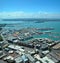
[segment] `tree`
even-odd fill
[[[0,36],[0,41],[3,41],[3,39],[1,35]]]

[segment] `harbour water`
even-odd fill
[[[32,28],[50,28],[50,27],[54,28],[54,30],[50,30],[50,32],[56,33],[52,35],[56,36],[59,36],[59,38],[50,36],[48,34],[40,35],[35,35],[34,38],[49,38],[55,40],[60,40],[60,22],[58,21],[51,21],[45,22],[47,21],[39,23],[34,21],[0,21],[0,24],[9,24],[7,25],[3,28],[12,29],[16,29],[29,28],[27,27]]]

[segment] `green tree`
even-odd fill
[[[3,39],[1,35],[0,36],[0,41],[3,41]]]

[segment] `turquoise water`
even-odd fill
[[[8,28],[9,29],[11,28],[11,29],[22,29],[23,28],[31,27],[31,28],[49,28],[49,27],[53,27],[54,28],[54,30],[51,30],[51,32],[57,32],[60,33],[60,22],[59,21],[49,21],[49,22],[44,22],[44,23],[37,23],[33,21],[30,21],[30,22],[29,21],[0,21],[0,24],[12,24],[12,25],[10,25],[8,26],[8,25],[5,28]],[[50,38],[55,40],[60,40],[60,38],[53,38],[49,36],[47,34],[44,34],[44,35],[36,35],[36,36],[34,36],[35,38]],[[58,36],[60,36],[60,34],[54,34]],[[13,24],[15,24],[13,25]]]

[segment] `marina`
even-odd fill
[[[0,0],[0,63],[60,63],[60,0]]]
[[[13,21],[11,22],[10,21],[7,21],[7,24],[3,27],[3,32],[5,28],[6,30],[13,30],[14,29],[16,31],[16,30],[21,30],[23,32],[23,30],[25,28],[26,30],[24,31],[29,30],[30,31],[31,30],[31,32],[28,33],[33,33],[31,35],[35,35],[37,39],[37,35],[41,35],[39,37],[41,37],[44,38],[45,35],[47,37],[48,36],[48,38],[52,38],[53,37],[53,40],[58,40],[59,39],[60,33],[59,32],[60,32],[60,30],[58,28],[60,24],[59,24],[60,22],[56,22],[57,21],[53,22],[52,20],[51,22],[47,22],[45,21],[44,23],[36,23],[33,21],[33,22],[28,22],[28,21],[25,22],[25,21],[19,21],[19,24],[17,20],[16,23],[13,23]],[[58,24],[57,28],[54,24],[56,24],[57,25]],[[52,37],[49,34],[52,34],[53,35]],[[47,25],[47,26],[43,26],[43,25]],[[1,22],[2,25],[3,21]],[[10,22],[9,25],[8,22]],[[28,25],[28,23],[31,23]],[[53,37],[54,35],[55,37]],[[33,26],[34,23],[34,26]],[[53,23],[51,24],[51,23]],[[25,24],[23,25],[23,24]],[[57,35],[59,35],[57,36]],[[6,23],[6,22],[5,22]],[[49,24],[49,25],[48,24]],[[31,27],[32,26],[32,27]],[[56,36],[55,35],[56,35]],[[57,37],[57,38],[56,38]]]
[[[45,63],[47,62],[44,61],[46,57],[47,61],[51,62],[51,61],[55,63],[60,61],[59,59],[60,57],[56,60],[57,59],[53,60],[51,60],[54,59],[56,55],[57,58],[59,56],[54,53],[54,50],[57,54],[60,54],[53,49],[55,47],[60,52],[58,49],[59,47],[58,46],[56,47],[56,45],[58,45],[60,43],[60,34],[58,30],[58,32],[54,30],[58,29],[57,28],[50,26],[52,27],[46,27],[40,26],[41,25],[45,23],[46,23],[48,22],[40,23],[38,24],[38,23],[33,22],[35,26],[35,28],[32,23],[31,21],[29,26],[28,22],[24,22],[26,23],[22,22],[19,22],[21,23],[16,23],[12,24],[14,23],[7,24],[4,26],[3,26],[1,31],[0,32],[1,38],[2,36],[2,41],[0,41],[0,55],[1,59],[0,57],[1,62],[6,63],[19,63],[17,62],[22,63],[36,63],[37,62],[42,63],[40,62]],[[51,57],[53,58],[52,59],[48,59]],[[39,27],[38,28],[37,24],[39,25],[39,26]],[[52,56],[53,54],[55,55],[53,56]],[[21,24],[25,24],[23,25]],[[21,27],[23,26],[23,28]]]

